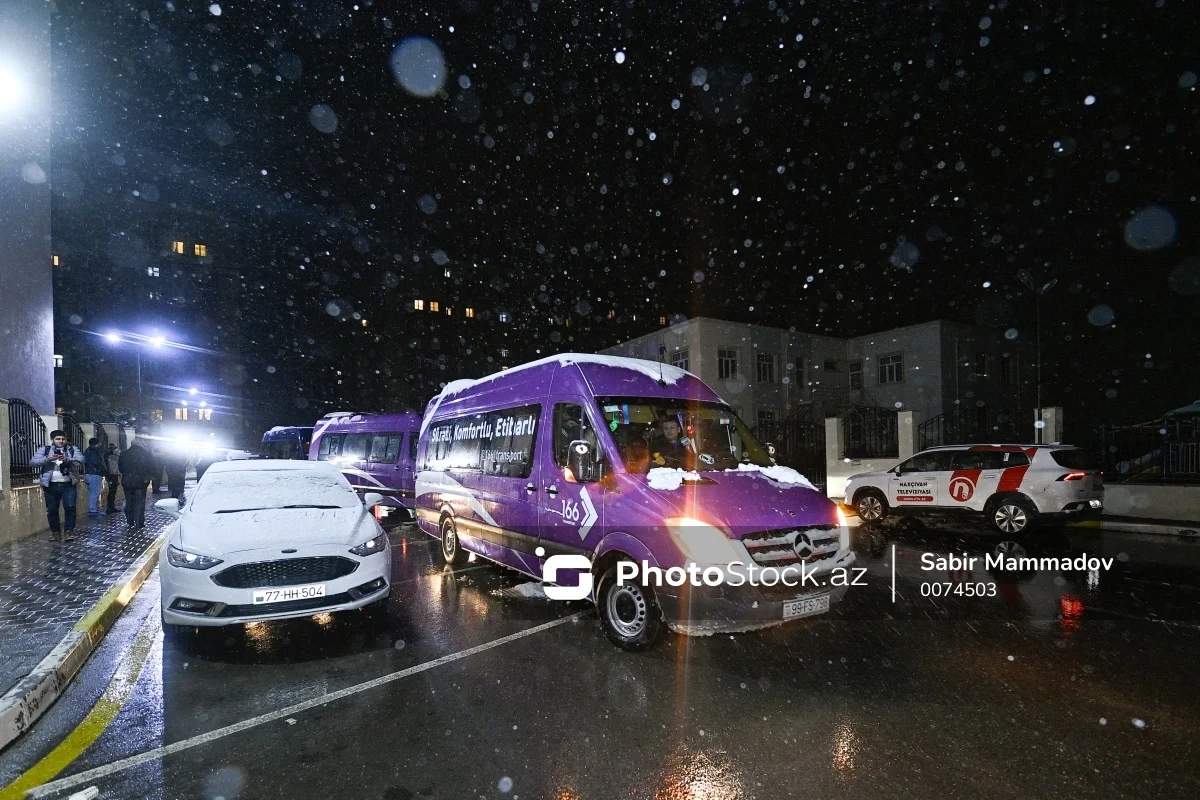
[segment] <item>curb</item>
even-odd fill
[[[1086,520],[1077,522],[1069,523],[1068,527],[1076,529],[1088,529],[1134,533],[1175,536],[1187,538],[1193,538],[1200,537],[1200,523],[1188,522],[1170,523],[1124,522],[1117,520]]]
[[[152,543],[145,552],[95,604],[63,639],[31,672],[0,699],[0,752],[28,730],[65,691],[68,685],[100,643],[157,564],[157,556],[165,540],[163,535]]]

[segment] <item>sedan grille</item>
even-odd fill
[[[812,564],[835,557],[840,547],[840,534],[837,525],[822,525],[774,531],[763,531],[744,535],[741,540],[755,562],[759,567],[783,567],[803,563]]]
[[[324,556],[249,563],[232,566],[212,576],[213,582],[222,587],[244,589],[287,586],[324,582],[346,576],[357,569],[358,562],[341,556]]]

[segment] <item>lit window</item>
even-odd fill
[[[178,254],[184,254],[184,241],[171,241],[171,249],[173,253]]]
[[[153,409],[151,412],[151,419],[154,421],[163,421],[164,417],[164,413],[162,409]]]
[[[421,311],[425,310],[425,301],[421,299],[414,299],[414,310]]]
[[[565,326],[569,328],[572,327],[572,321],[570,317],[565,318]]]
[[[160,277],[160,268],[156,266],[147,267],[147,275],[151,277]]]
[[[151,292],[147,293],[150,300],[156,300],[161,299],[161,294],[157,292]]]
[[[62,368],[64,364],[64,357],[60,354],[53,354],[54,366],[56,368]]]
[[[447,316],[452,316],[452,308],[448,307],[444,310]]]
[[[207,408],[197,409],[197,419],[204,421],[211,421],[212,417],[212,409]]]
[[[505,348],[501,348],[499,351],[500,358],[507,358],[509,354],[509,350]]]
[[[207,257],[207,246],[204,244],[194,244],[194,252],[195,256],[200,257]]]
[[[663,326],[667,325],[667,318],[664,316],[660,316],[659,319],[659,324]]]
[[[174,408],[175,420],[188,420],[188,409],[185,407],[181,408]]]
[[[436,313],[440,311],[440,305],[438,301],[430,301],[429,306],[429,310]]]
[[[608,311],[607,318],[610,319],[614,319],[616,315],[616,313],[615,309],[611,309]]]
[[[498,316],[500,323],[508,323],[510,320],[510,315],[506,312],[501,312]]]
[[[464,314],[466,318],[474,318],[475,312],[473,308],[469,307],[464,309]]]
[[[451,277],[451,269],[449,268],[445,268],[444,271],[444,277],[449,278]]]
[[[60,266],[60,255],[52,255],[52,266],[56,267]]]

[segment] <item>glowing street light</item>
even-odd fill
[[[5,111],[17,108],[22,101],[24,93],[24,87],[14,72],[5,68],[0,68],[0,111]]]
[[[163,347],[167,341],[165,337],[156,334],[147,338],[147,342],[152,346],[156,348]]]
[[[104,334],[104,338],[111,344],[118,344],[122,342],[122,338],[118,333],[110,331]]]
[[[197,394],[198,393],[198,389],[196,387],[192,387],[188,389],[188,394],[193,396]]]

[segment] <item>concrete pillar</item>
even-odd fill
[[[831,465],[841,461],[845,451],[844,430],[841,417],[827,417],[824,421],[825,426],[826,458],[827,468]]]
[[[923,421],[924,413],[917,411],[898,411],[897,416],[898,438],[898,457],[902,461],[917,453],[917,426]]]
[[[1042,408],[1042,425],[1038,426],[1037,409],[1034,410],[1034,441],[1039,444],[1061,443],[1063,439],[1063,406],[1051,406]]]

